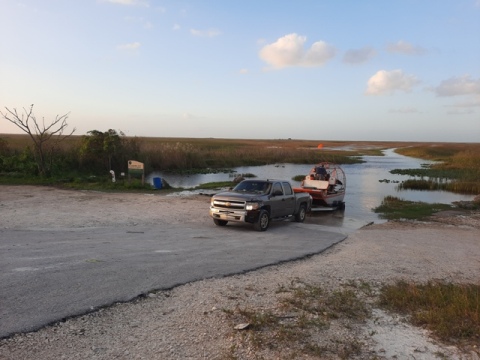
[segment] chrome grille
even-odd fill
[[[218,200],[214,200],[213,205],[213,206],[217,208],[228,209],[236,210],[245,208],[245,201],[230,201]]]

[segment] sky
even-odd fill
[[[261,139],[283,139],[373,141],[480,142],[480,0],[241,0],[0,0],[0,111],[16,109],[21,113],[32,105],[36,118],[49,123],[58,115],[68,114],[69,130],[76,128],[75,135],[83,135],[92,130],[106,131],[113,128],[130,136]],[[19,129],[0,116],[0,133],[22,133]]]

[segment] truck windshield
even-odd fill
[[[263,194],[269,193],[271,185],[269,182],[263,181],[244,181],[240,183],[233,189],[233,191],[244,192]]]

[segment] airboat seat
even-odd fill
[[[317,180],[305,179],[303,182],[303,187],[306,188],[316,189],[321,190],[326,190],[328,187],[330,182],[322,180]]]

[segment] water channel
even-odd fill
[[[405,175],[393,175],[389,171],[395,169],[402,169],[419,168],[428,161],[408,157],[395,153],[394,149],[384,150],[384,156],[363,156],[364,164],[342,165],[347,181],[347,190],[345,198],[346,207],[344,211],[322,212],[308,215],[306,222],[323,225],[343,228],[347,231],[357,229],[371,222],[379,223],[384,221],[371,210],[379,205],[385,196],[390,195],[406,200],[433,203],[444,203],[449,204],[455,201],[466,200],[472,200],[474,196],[457,194],[444,191],[432,191],[398,190],[398,183],[412,177]],[[289,180],[295,187],[300,183],[292,180],[294,176],[308,173],[313,164],[276,164],[261,166],[247,166],[235,168],[234,171],[239,174],[251,173],[259,178],[282,179]],[[153,177],[160,177],[164,179],[173,187],[193,188],[203,183],[226,181],[232,180],[232,175],[224,173],[215,174],[177,175],[159,172],[155,172],[148,175],[146,181],[153,183]],[[191,193],[186,190],[185,194]],[[382,182],[380,180],[390,180]]]

